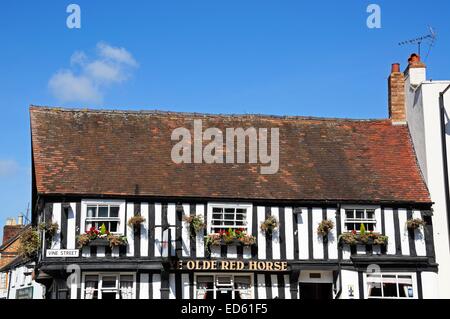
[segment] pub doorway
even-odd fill
[[[299,283],[299,293],[300,299],[305,300],[328,300],[333,299],[333,271],[327,271],[322,270],[312,271],[304,270],[300,272]]]
[[[300,283],[300,288],[299,286],[300,292],[300,299],[303,300],[330,300],[333,298],[332,295],[332,284],[330,283]]]

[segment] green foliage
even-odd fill
[[[39,233],[36,229],[32,228],[28,228],[30,229],[25,230],[20,237],[18,252],[19,254],[28,258],[30,258],[35,257],[40,247],[40,242]]]
[[[366,233],[366,229],[364,224],[362,222],[360,225],[360,233],[361,235],[365,235]]]
[[[100,228],[100,235],[105,235],[107,234],[107,230],[105,225],[104,222]]]

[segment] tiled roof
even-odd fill
[[[296,117],[280,117],[260,115],[222,115],[158,112],[143,112],[76,110],[32,106],[30,110],[34,166],[37,191],[41,194],[96,195],[134,195],[145,196],[284,200],[393,202],[430,203],[429,194],[418,168],[407,126],[391,124],[390,120],[357,120]],[[225,132],[225,128],[279,128],[280,149],[279,172],[272,175],[260,175],[260,164],[175,164],[171,159],[171,149],[178,142],[170,140],[174,128],[185,127],[193,131],[193,119],[202,119],[204,129],[215,126]]]

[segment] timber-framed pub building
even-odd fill
[[[55,108],[32,106],[30,110],[32,140],[33,180],[33,224],[58,224],[58,231],[51,237],[41,232],[42,246],[38,253],[36,281],[46,285],[46,297],[57,299],[271,299],[276,298],[293,299],[430,298],[434,296],[438,266],[435,259],[433,238],[432,203],[417,162],[407,125],[392,118],[377,120],[358,120],[256,115],[222,115],[139,111],[114,111]],[[183,127],[192,132],[194,120],[201,120],[205,128],[214,127],[224,132],[229,128],[279,128],[279,169],[277,173],[264,175],[259,172],[260,164],[244,163],[173,163],[170,154],[175,143],[170,137],[174,129]],[[271,233],[261,226],[274,219],[278,226]],[[196,231],[192,232],[192,220],[204,222]],[[409,227],[414,220],[419,222],[419,227]]]

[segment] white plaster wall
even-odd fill
[[[341,271],[342,291],[339,299],[359,299],[359,294],[358,273],[357,271],[343,270]],[[353,290],[353,295],[352,298],[349,294],[350,286]]]
[[[439,294],[437,289],[436,289],[438,285],[438,274],[433,272],[422,272],[421,275],[422,283],[423,299],[437,299],[439,298]]]
[[[446,88],[450,81],[440,81],[436,82],[425,82],[417,88],[421,97],[414,100],[412,93],[408,93],[410,84],[406,83],[407,99],[407,109],[408,123],[411,134],[421,169],[426,172],[426,182],[431,195],[431,199],[434,203],[433,208],[434,213],[433,220],[435,251],[438,265],[439,263],[438,285],[439,298],[450,298],[450,250],[449,237],[447,225],[447,219],[443,170],[440,125],[439,102],[439,93]],[[446,100],[447,111],[450,115],[450,92]],[[447,146],[450,150],[450,138],[447,134]]]

